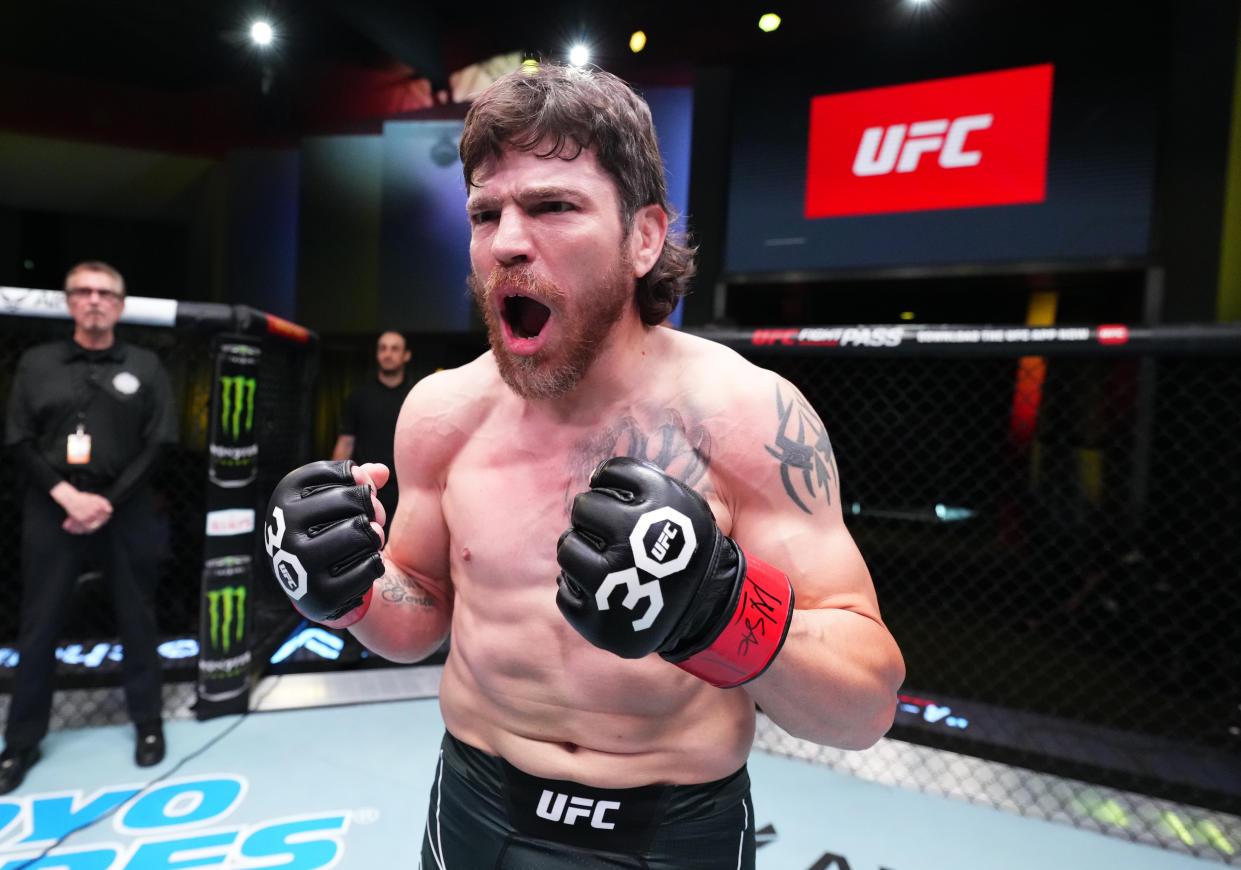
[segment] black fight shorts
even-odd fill
[[[745,767],[720,781],[688,786],[650,786],[627,789],[600,789],[568,781],[540,779],[521,772],[503,760],[469,746],[445,734],[432,788],[421,854],[420,870],[705,870],[755,870],[755,839],[749,777]]]

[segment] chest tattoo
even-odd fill
[[[647,426],[632,416],[626,416],[595,434],[578,442],[570,452],[569,485],[566,495],[566,509],[570,508],[573,496],[585,488],[592,472],[601,461],[614,456],[622,456],[644,460],[651,463],[690,486],[702,490],[699,484],[704,481],[711,457],[711,436],[705,426],[687,423],[679,411],[669,408],[658,413]]]
[[[780,472],[786,493],[802,511],[812,514],[811,503],[821,496],[831,505],[833,491],[838,485],[838,472],[832,447],[825,427],[816,413],[805,399],[795,394],[787,400],[777,387],[778,427],[773,445],[766,445],[767,451],[781,462]]]

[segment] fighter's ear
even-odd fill
[[[640,208],[635,214],[629,238],[630,254],[635,276],[639,278],[645,276],[654,266],[662,252],[668,226],[668,215],[660,205],[652,204]]]

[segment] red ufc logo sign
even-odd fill
[[[805,216],[811,218],[1038,202],[1044,201],[1053,65],[1044,65],[817,97],[811,101]]]

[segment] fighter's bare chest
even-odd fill
[[[615,456],[628,456],[648,461],[699,490],[711,500],[715,497],[711,473],[720,446],[707,421],[691,409],[666,406],[617,414],[602,425],[587,427],[524,426],[515,421],[494,420],[475,432],[446,475],[443,497],[444,515],[451,538],[461,552],[469,551],[472,571],[492,573],[506,562],[513,567],[554,561],[556,540],[568,526],[573,497],[588,487],[591,474],[600,461]],[[535,569],[544,574],[546,564]]]

